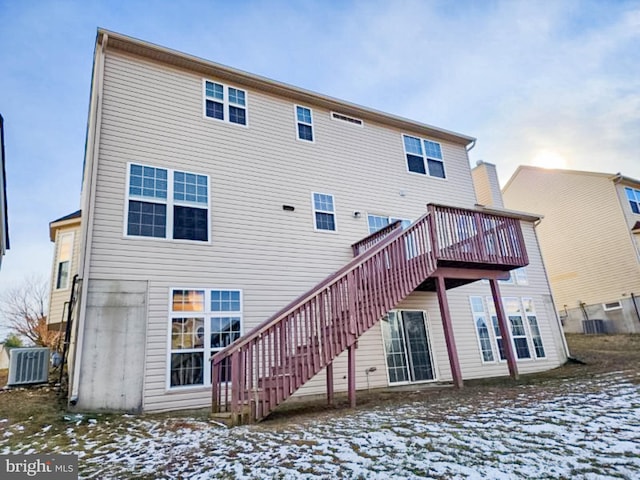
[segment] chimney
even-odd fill
[[[503,200],[497,175],[496,165],[479,160],[476,165],[476,167],[471,170],[472,178],[476,194],[477,203],[482,205],[495,207],[504,208]]]

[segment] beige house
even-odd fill
[[[69,315],[69,308],[74,281],[74,276],[78,273],[80,242],[81,212],[79,210],[49,223],[50,240],[55,243],[53,263],[51,273],[50,285],[49,310],[47,319],[50,329],[57,330],[64,332],[64,327]]]
[[[536,212],[545,216],[537,230],[555,299],[566,332],[640,332],[640,244],[640,181],[622,175],[580,171],[547,169],[520,165],[503,189],[505,206]]]
[[[73,334],[75,354],[70,357],[70,404],[82,409],[154,411],[211,406],[213,393],[214,410],[262,418],[289,397],[346,392],[354,403],[356,390],[431,382],[462,384],[462,380],[548,370],[564,363],[568,354],[537,244],[534,215],[478,205],[468,154],[474,138],[352,104],[101,29],[96,44],[81,206],[82,212],[78,272],[82,283]],[[475,176],[487,177],[478,190],[498,184],[494,168],[485,168]]]

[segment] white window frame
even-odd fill
[[[75,232],[72,231],[68,232],[58,233],[57,249],[56,256],[56,267],[54,280],[55,284],[54,290],[59,291],[68,290],[70,286],[71,270],[73,259],[73,254],[75,238]],[[65,284],[64,286],[58,286],[58,282],[61,264],[67,262],[68,262],[68,272]],[[69,251],[69,256],[68,260],[61,261],[60,255],[65,238],[70,238]]]
[[[502,297],[503,306],[506,318],[510,331],[510,336],[514,354],[518,361],[529,361],[535,359],[535,354],[532,350],[532,345],[531,334],[527,325],[527,321],[524,310],[524,306],[521,298],[509,296],[510,297]],[[518,316],[518,314],[514,312],[510,314],[509,310],[507,308],[507,301],[515,301],[519,308],[520,312],[519,314],[522,325],[524,331],[524,335],[519,335],[516,337],[513,333],[513,327],[511,321],[510,316]],[[518,356],[516,345],[516,339],[521,339],[524,338],[530,357],[520,358]]]
[[[207,78],[203,78],[202,83],[202,93],[203,97],[202,106],[202,112],[203,118],[219,122],[247,128],[249,125],[249,98],[247,90],[215,80]],[[215,101],[223,104],[223,119],[207,116],[206,107],[207,100]],[[219,85],[223,87],[223,98],[219,99],[207,96],[206,86],[207,82]],[[230,106],[243,109],[245,113],[245,124],[230,121]],[[244,92],[244,106],[230,101],[229,88]]]
[[[316,136],[313,123],[313,112],[312,108],[303,105],[295,104],[294,107],[294,116],[296,128],[296,139],[304,143],[315,143]],[[311,129],[311,133],[312,139],[310,140],[300,137],[299,125],[307,126]],[[298,118],[298,108],[308,110],[310,118],[310,122],[302,121]]]
[[[540,360],[546,360],[546,349],[540,325],[540,320],[535,309],[535,304],[531,297],[520,297],[506,296],[501,298],[505,312],[507,324],[509,330],[512,347],[517,362],[526,362]],[[473,326],[477,342],[478,342],[479,352],[482,363],[505,363],[506,359],[501,359],[498,338],[504,341],[503,337],[497,335],[494,325],[494,317],[497,318],[492,296],[483,297],[477,295],[469,297]],[[523,325],[528,348],[530,354],[530,358],[518,358],[513,330],[507,309],[506,302],[510,299],[517,299],[520,309],[520,315]],[[476,312],[473,309],[473,304],[471,298],[482,298],[485,317],[485,322],[489,328],[489,332],[494,360],[492,361],[485,361],[482,353],[482,349],[475,319]],[[545,354],[544,356],[538,356],[533,339],[534,336],[530,326],[526,308],[526,301],[531,301],[532,314],[536,319],[536,323],[539,331],[541,344]]]
[[[335,196],[332,194],[320,192],[311,192],[312,215],[314,230],[318,232],[333,233],[338,233],[337,223],[336,206]],[[333,215],[334,226],[334,230],[322,229],[318,228],[317,223],[316,217],[316,213],[320,213],[329,214]],[[330,196],[332,199],[333,211],[326,210],[316,209],[315,200],[315,195],[321,195]]]
[[[619,310],[623,309],[622,302],[618,300],[619,301],[609,302],[603,303],[602,306],[604,311],[612,311]],[[610,306],[608,305],[613,305],[616,304],[615,306]]]
[[[125,190],[124,215],[123,222],[123,237],[127,239],[146,240],[181,242],[187,242],[193,244],[211,244],[211,192],[210,177],[208,174],[156,166],[135,162],[127,162]],[[166,206],[166,214],[165,237],[159,237],[128,234],[128,219],[130,203],[131,200],[146,203],[152,203]],[[130,194],[131,165],[164,170],[167,172],[167,197],[164,199],[139,196]],[[197,208],[207,211],[207,240],[177,239],[173,238],[174,221],[174,206]],[[174,180],[176,172],[206,177],[207,189],[207,199],[206,208],[204,203],[192,202],[185,200],[174,200]]]
[[[401,221],[401,228],[404,229],[408,228],[412,223],[410,219],[377,214],[373,213],[367,213],[367,228],[370,235],[396,221]],[[371,232],[371,227],[369,221],[369,217],[383,218],[387,220],[387,224],[379,229]]]
[[[405,133],[401,134],[402,148],[403,148],[405,165],[407,173],[415,175],[426,176],[430,178],[441,180],[447,180],[448,176],[443,153],[442,152],[442,143]],[[415,172],[410,170],[407,156],[408,154],[418,157],[422,157],[425,173]],[[407,152],[405,141],[405,137],[415,139],[420,141],[421,150],[421,154],[419,155],[413,152]],[[436,161],[441,163],[444,177],[435,176],[430,174],[428,163],[428,160]],[[429,142],[438,145],[442,158],[437,158],[433,156],[429,156],[426,149],[425,142]]]
[[[531,297],[521,297],[522,308],[523,307],[522,311],[526,321],[525,323],[530,339],[530,346],[534,359],[546,359],[547,357],[546,353],[547,351],[544,345],[544,342],[542,338],[542,332],[540,328],[540,324],[538,315],[536,312],[535,303]],[[535,336],[530,321],[530,317],[535,317],[536,325],[538,331],[542,349],[543,349],[544,355],[539,356],[535,344]],[[527,313],[526,304],[529,301],[531,306],[531,311]]]
[[[494,364],[499,356],[499,353],[496,341],[492,332],[493,329],[492,320],[485,304],[485,299],[482,295],[469,296],[469,302],[471,310],[473,325],[482,363],[489,363]],[[480,316],[481,314],[483,318],[489,335],[489,343],[492,360],[485,360],[483,353],[483,349],[481,340],[478,331],[476,316]],[[474,311],[473,299],[479,299],[483,308],[483,312]]]
[[[527,270],[526,272],[526,267],[520,267],[513,270],[509,271],[509,279],[503,280],[498,280],[501,284],[508,285],[517,285],[521,286],[529,284],[528,279]]]
[[[629,205],[630,210],[633,215],[640,215],[640,213],[633,212],[632,202],[636,204],[636,208],[640,211],[640,190],[632,187],[624,187],[625,191],[625,196]],[[635,198],[630,198],[631,195]]]
[[[210,359],[215,352],[220,351],[224,348],[211,348],[211,321],[213,317],[240,316],[240,337],[242,337],[245,329],[243,311],[243,290],[238,288],[194,287],[170,287],[168,296],[167,349],[166,381],[165,386],[167,392],[178,392],[188,390],[211,388],[211,364]],[[171,386],[171,358],[173,353],[195,353],[203,351],[203,384]],[[182,349],[172,349],[172,319],[186,317],[202,317],[204,321],[204,344],[202,348]],[[194,311],[173,311],[173,296],[175,291],[204,291],[204,310],[200,312]],[[211,309],[211,295],[213,291],[228,292],[239,292],[240,302],[240,309],[231,311],[215,311]]]
[[[364,125],[364,121],[358,118],[338,112],[333,111],[329,113],[332,120],[358,127],[363,129]]]
[[[392,313],[402,320],[402,312],[406,311],[411,312],[422,312],[424,323],[426,331],[426,335],[429,348],[429,352],[434,378],[429,380],[410,381],[411,377],[407,346],[407,340],[404,328],[400,329],[402,340],[403,350],[406,362],[405,367],[408,380],[391,383],[389,373],[389,366],[387,363],[386,344],[384,338],[384,333],[381,326],[381,341],[384,354],[384,365],[388,386],[394,386],[413,385],[438,382],[440,378],[439,370],[436,357],[434,350],[434,344],[432,340],[431,325],[430,317],[426,310],[414,309],[406,308],[408,309],[392,309],[387,314]]]

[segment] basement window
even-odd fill
[[[618,310],[622,309],[622,305],[620,301],[618,301],[614,302],[604,303],[603,306],[604,311],[609,311]]]

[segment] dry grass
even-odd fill
[[[373,405],[407,401],[413,397],[424,399],[428,397],[435,402],[452,396],[473,395],[484,389],[500,390],[503,395],[508,397],[515,386],[576,378],[586,378],[605,372],[625,370],[640,371],[640,335],[585,335],[569,334],[567,339],[573,357],[585,364],[570,362],[562,367],[541,373],[523,376],[516,383],[508,378],[500,378],[466,381],[463,391],[454,391],[450,388],[436,388],[418,389],[417,385],[406,389],[377,390],[368,392],[358,392],[358,408],[367,408]],[[75,419],[66,410],[66,399],[51,384],[35,387],[0,390],[0,419],[8,420],[0,425],[0,430],[12,424],[19,423],[23,424],[27,435],[41,430],[44,425],[52,425],[52,431],[62,429]],[[296,402],[282,408],[269,418],[268,424],[294,421],[298,415],[322,414],[330,411],[334,414],[348,413],[346,396],[337,396],[335,405],[331,407],[326,406],[324,400],[309,402]],[[162,415],[178,418],[206,418],[208,411],[205,409],[200,411],[178,412]],[[7,370],[0,370],[0,386],[6,385]]]

